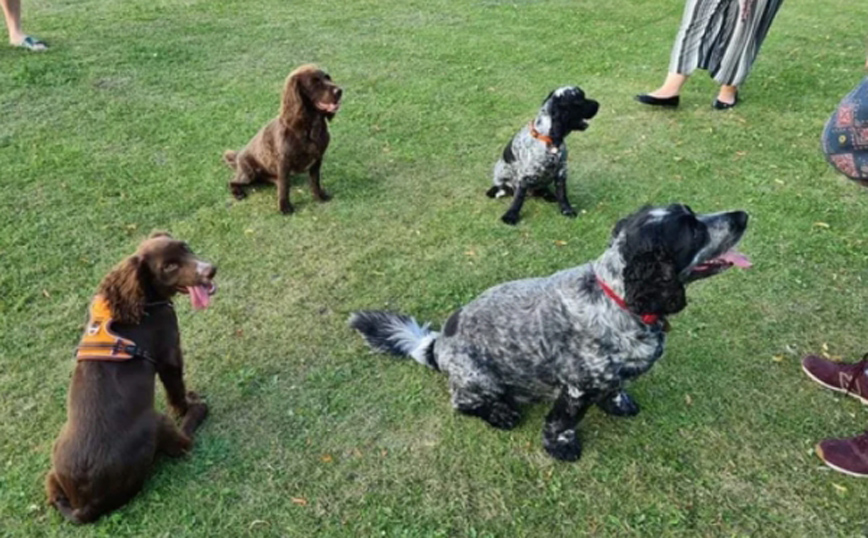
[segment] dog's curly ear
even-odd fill
[[[104,278],[99,287],[99,292],[108,302],[111,310],[113,319],[122,323],[135,324],[139,323],[144,312],[145,295],[143,281],[148,270],[147,265],[140,257],[135,255],[126,259],[117,266]]]
[[[287,125],[291,125],[303,116],[304,106],[302,91],[301,77],[304,73],[299,70],[295,70],[286,79],[283,92],[279,116],[283,124]]]
[[[628,259],[624,271],[625,300],[630,310],[638,314],[654,314],[665,315],[674,314],[684,309],[687,303],[685,287],[678,277],[674,261],[670,254],[661,249],[652,249],[639,252]]]

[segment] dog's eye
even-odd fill
[[[179,267],[179,264],[174,262],[169,262],[171,263],[167,263],[164,267],[164,271],[167,273],[171,273],[177,271]]]

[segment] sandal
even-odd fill
[[[39,52],[47,50],[47,45],[42,41],[29,35],[24,37],[24,38],[19,44],[14,46],[26,49],[30,51]]]

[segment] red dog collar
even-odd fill
[[[597,282],[605,294],[623,309],[628,312],[633,313],[628,307],[624,299],[619,296],[604,282],[597,276],[595,276]],[[657,323],[662,318],[656,314],[636,314],[640,317],[641,321],[647,325],[652,325]]]

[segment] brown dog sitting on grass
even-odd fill
[[[265,126],[239,151],[228,151],[224,153],[224,161],[237,172],[229,184],[232,194],[239,200],[246,196],[244,187],[255,182],[268,181],[277,184],[278,209],[286,215],[294,210],[289,198],[289,175],[308,171],[310,178],[310,187],[314,198],[323,202],[331,198],[320,186],[320,171],[324,154],[330,141],[328,123],[339,110],[342,89],[333,83],[330,76],[315,66],[308,64],[295,69],[286,80],[279,115]]]
[[[216,288],[213,282],[217,267],[198,259],[185,243],[164,234],[154,234],[140,245],[135,253],[117,266],[102,281],[90,307],[88,324],[77,352],[77,361],[68,396],[67,419],[54,446],[51,470],[46,479],[47,500],[67,519],[75,523],[90,522],[126,503],[142,488],[157,452],[179,457],[191,450],[194,432],[207,416],[208,408],[195,393],[185,389],[178,323],[171,299],[177,293],[189,293],[194,309],[206,308]],[[155,374],[159,376],[165,388],[170,406],[182,420],[180,430],[171,418],[154,409]]]

